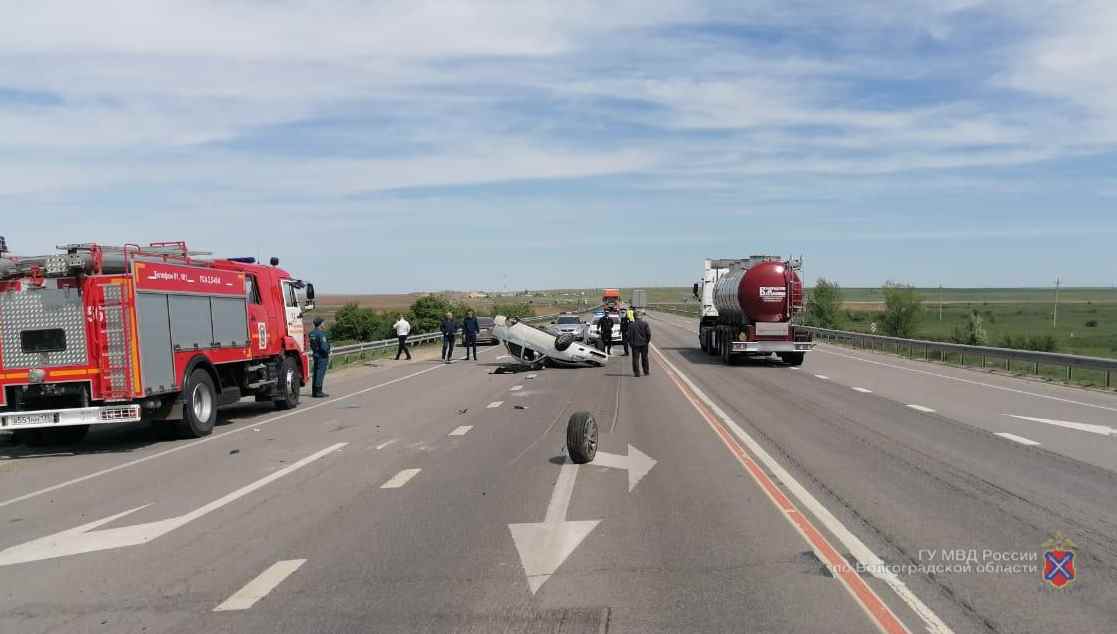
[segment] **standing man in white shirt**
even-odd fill
[[[398,338],[398,346],[396,360],[400,360],[400,354],[405,353],[408,361],[413,358],[407,345],[407,341],[410,331],[411,325],[401,313],[393,326]]]

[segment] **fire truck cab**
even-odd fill
[[[207,253],[190,251],[183,241],[111,247],[91,243],[59,246],[60,254],[19,258],[8,253],[0,237],[0,431],[12,431],[31,444],[80,441],[91,425],[145,420],[162,421],[161,428],[188,437],[208,436],[217,420],[217,408],[249,396],[287,408],[296,407],[309,370],[302,313],[313,307],[314,285],[292,278],[273,258],[270,266],[256,263],[253,258],[209,259]]]

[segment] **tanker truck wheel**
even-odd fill
[[[566,351],[575,341],[575,336],[571,333],[565,333],[555,338],[554,348],[559,351]]]
[[[294,357],[286,355],[281,366],[278,387],[280,398],[275,400],[276,408],[283,410],[293,409],[298,406],[300,400],[302,377],[300,368]]]
[[[598,425],[590,412],[574,412],[568,422],[567,433],[567,447],[571,460],[576,464],[584,464],[592,461],[596,455],[598,440]]]
[[[211,376],[204,369],[198,368],[191,373],[186,382],[183,392],[183,419],[174,425],[181,436],[188,437],[201,437],[209,435],[212,431],[217,419],[217,405],[216,390]]]
[[[802,352],[789,352],[780,354],[781,360],[785,363],[792,366],[798,366],[802,365],[806,354]]]

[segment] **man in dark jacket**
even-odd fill
[[[323,319],[319,317],[313,320],[314,328],[309,335],[309,342],[313,360],[312,383],[312,398],[322,398],[330,396],[322,391],[326,373],[329,364],[330,346],[326,333],[321,327]]]
[[[601,343],[601,349],[607,354],[611,354],[612,340],[612,335],[614,323],[607,312],[597,321]]]
[[[622,344],[624,348],[624,354],[626,357],[629,353],[628,331],[632,323],[628,316],[628,311],[622,308],[620,322],[620,327],[622,340]]]
[[[642,311],[638,311],[634,322],[628,328],[628,341],[632,354],[632,365],[634,376],[641,377],[641,367],[644,375],[649,374],[649,347],[652,336],[650,326],[645,319]]]
[[[448,311],[440,324],[440,330],[443,336],[442,359],[445,363],[451,363],[452,359],[456,336],[459,330],[459,324],[453,317],[453,313]]]
[[[463,343],[466,353],[465,360],[469,360],[470,351],[472,348],[473,356],[473,360],[477,361],[477,336],[480,330],[479,323],[472,310],[468,310],[467,315],[462,323]]]

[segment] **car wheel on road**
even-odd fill
[[[280,398],[275,400],[277,408],[283,410],[293,409],[298,406],[300,400],[302,377],[300,368],[294,357],[286,356],[281,366],[281,373],[279,377]]]
[[[175,424],[179,434],[188,437],[202,437],[210,434],[216,422],[217,414],[217,401],[214,383],[208,372],[198,367],[191,373],[186,382],[183,392],[183,419]]]
[[[577,464],[584,464],[592,461],[596,455],[598,439],[598,425],[590,412],[575,412],[568,421],[567,434],[567,449],[572,461]]]

